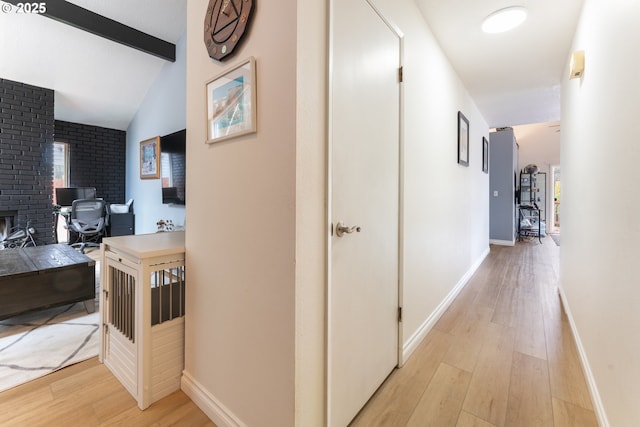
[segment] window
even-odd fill
[[[69,186],[69,143],[54,142],[53,166],[53,197],[54,203],[57,203],[55,199],[55,189],[67,187]]]
[[[169,154],[165,152],[161,152],[161,171],[162,187],[164,188],[173,186],[173,178],[171,160]]]

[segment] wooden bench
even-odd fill
[[[0,250],[0,320],[15,316],[26,312],[83,301],[88,312],[95,312],[95,261],[65,244],[56,244],[36,247]]]

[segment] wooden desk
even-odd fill
[[[95,295],[95,261],[64,244],[56,244],[34,247],[0,250],[0,319],[6,319],[29,311],[47,308],[83,301],[88,311],[92,313],[95,309],[94,303]]]

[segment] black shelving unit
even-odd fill
[[[518,240],[522,241],[525,238],[533,237],[533,238],[537,237],[541,244],[541,230],[540,209],[535,205],[520,205],[518,209],[519,213],[518,226]]]
[[[525,238],[536,237],[541,242],[542,233],[541,220],[541,212],[536,199],[538,191],[536,186],[537,178],[536,174],[527,173],[523,170],[520,175],[519,202],[517,228],[518,240],[521,241]]]

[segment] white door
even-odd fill
[[[365,0],[339,0],[332,3],[330,123],[331,153],[330,177],[332,234],[330,246],[328,330],[328,425],[335,427],[347,425],[398,363],[398,253],[400,114],[400,38]],[[338,233],[338,222],[343,222],[350,232]]]

